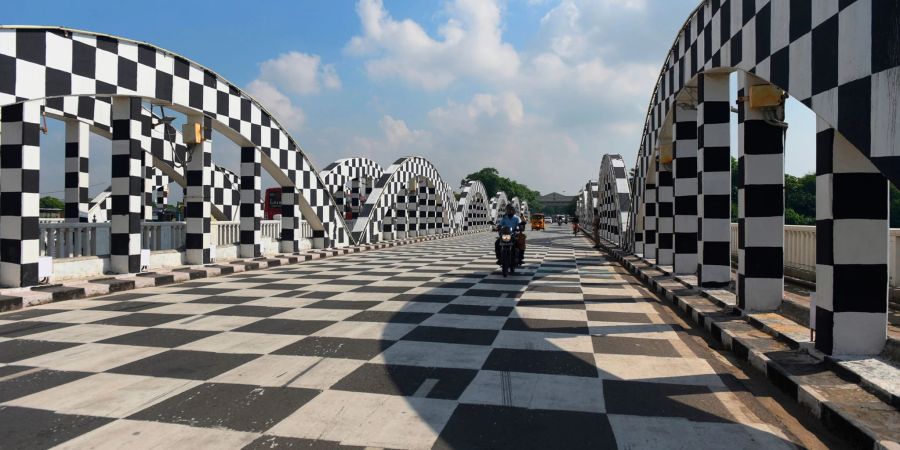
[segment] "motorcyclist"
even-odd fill
[[[505,215],[502,216],[496,225],[496,229],[501,229],[508,226],[510,230],[514,232],[518,230],[522,222],[516,214],[515,208],[510,203],[506,207]],[[495,240],[495,255],[498,265],[500,262],[500,242],[499,238]],[[524,252],[520,251],[519,259],[520,263],[524,257]]]

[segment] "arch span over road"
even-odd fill
[[[784,217],[784,99],[791,95],[817,114],[816,155],[817,160],[816,275],[818,292],[815,313],[818,332],[815,347],[828,354],[878,354],[886,341],[888,264],[888,221],[887,182],[900,183],[900,119],[896,99],[900,97],[900,60],[897,56],[897,10],[894,2],[867,0],[840,3],[763,0],[704,1],[687,19],[668,52],[651,96],[630,188],[629,216],[618,219],[624,235],[612,240],[627,250],[682,275],[697,274],[699,287],[712,288],[728,286],[731,281],[730,231],[731,227],[730,121],[732,112],[737,112],[738,132],[738,272],[735,290],[738,306],[745,311],[772,311],[780,306],[783,293]],[[622,198],[617,195],[600,195],[601,210],[622,212]],[[734,111],[729,101],[729,73],[738,72],[738,102]],[[613,179],[601,168],[602,193],[611,193]],[[581,200],[582,214],[588,214],[587,199]]]

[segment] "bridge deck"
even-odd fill
[[[491,234],[448,239],[224,277],[89,299],[63,302],[0,315],[0,442],[13,448],[44,447],[62,443],[72,447],[179,447],[256,448],[337,445],[397,448],[461,448],[484,447],[535,448],[789,448],[800,441],[749,392],[741,372],[708,347],[682,321],[623,270],[590,248],[587,240],[552,226],[547,232],[531,232],[527,265],[514,277],[504,279],[494,271]]]

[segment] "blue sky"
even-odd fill
[[[573,192],[588,179],[596,179],[602,153],[620,153],[633,165],[647,104],[658,70],[678,29],[699,0],[384,0],[205,2],[200,6],[165,0],[152,2],[48,0],[22,3],[4,12],[4,23],[66,26],[147,41],[195,60],[249,91],[284,123],[319,169],[339,158],[360,155],[388,164],[400,156],[416,154],[432,159],[449,182],[455,186],[464,175],[488,165],[541,191]],[[788,108],[787,172],[800,175],[814,170],[814,120],[802,105],[791,103]],[[62,126],[51,124],[51,133],[44,141],[42,191],[49,194],[62,189]],[[98,140],[92,159],[92,192],[108,179],[108,149]],[[214,140],[214,161],[226,167],[238,170],[237,148],[221,139]]]

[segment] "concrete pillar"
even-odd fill
[[[263,216],[261,182],[261,152],[255,147],[241,147],[240,183],[240,256],[246,258],[261,257],[261,220]]]
[[[284,253],[294,253],[300,250],[301,229],[300,226],[301,214],[299,206],[299,191],[295,187],[289,186],[282,186],[282,203],[281,207],[282,221],[280,251]],[[324,230],[320,230],[319,236],[314,233],[313,238],[319,237],[324,240]]]
[[[657,248],[657,232],[656,228],[657,224],[656,218],[657,214],[657,198],[656,183],[657,179],[656,172],[656,162],[654,158],[650,163],[650,169],[646,181],[644,199],[644,248],[643,257],[646,259],[651,259],[655,261],[658,255]]]
[[[784,216],[784,147],[785,129],[765,122],[762,109],[751,108],[748,102],[741,102],[739,106],[738,125],[739,179],[738,204],[738,274],[736,290],[738,306],[746,311],[774,311],[780,306],[783,298]],[[740,73],[738,77],[738,97],[742,98],[749,94],[749,86],[768,84],[764,81],[749,74]],[[784,117],[784,107],[778,106],[778,117]]]
[[[699,259],[698,278],[700,286],[704,288],[724,287],[730,283],[730,218],[731,214],[730,133],[729,76],[725,74],[705,74],[701,73],[698,78],[698,108],[697,112],[698,138],[698,213]]]
[[[66,222],[88,222],[90,178],[89,180],[89,148],[90,129],[87,123],[68,119],[65,123],[65,206],[64,213]]]
[[[397,194],[393,209],[394,221],[394,228],[395,232],[393,238],[396,239],[401,239],[407,237],[408,233],[408,223],[406,200],[407,197],[405,191],[404,191],[399,194]]]
[[[817,126],[816,183],[816,348],[827,354],[879,354],[885,345],[888,307],[888,182],[865,156],[829,125],[819,119]]]
[[[697,113],[695,109],[685,108],[675,105],[673,112],[673,151],[674,159],[673,164],[674,186],[674,274],[693,274],[697,272],[698,254],[698,223],[697,219],[698,207],[697,194],[698,190],[697,169]]]
[[[189,124],[199,123],[202,127],[204,142],[188,146],[189,158],[185,165],[186,190],[185,205],[186,234],[185,259],[188,264],[207,264],[211,262],[210,249],[212,244],[210,231],[211,223],[212,160],[212,123],[210,118],[205,116],[192,116],[187,119]]]
[[[352,179],[351,182],[350,197],[351,215],[351,220],[356,220],[359,216],[360,211],[361,207],[360,196],[360,179]]]
[[[143,114],[140,98],[112,97],[112,128],[111,201],[110,220],[111,224],[110,241],[110,269],[116,273],[135,273],[140,271],[140,255],[142,247],[142,235],[141,222],[144,212],[145,153],[149,150],[149,128],[148,117]]]
[[[674,261],[674,211],[673,204],[674,200],[673,175],[661,162],[657,161],[658,166],[657,175],[657,231],[658,237],[657,260],[657,265],[672,265]]]
[[[39,231],[39,204],[40,200],[39,177],[40,165],[41,105],[35,101],[0,107],[0,284],[11,287],[29,286],[38,284]]]

